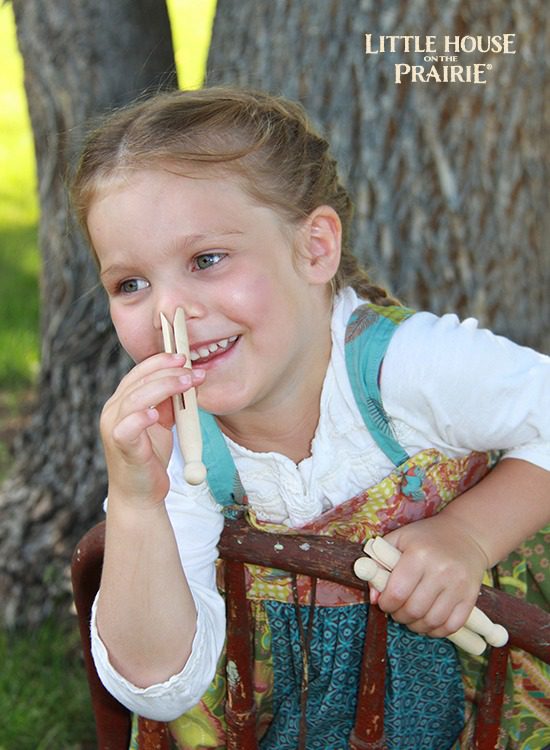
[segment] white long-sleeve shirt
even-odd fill
[[[476,320],[459,321],[455,315],[436,316],[419,312],[398,326],[384,358],[380,384],[382,400],[397,438],[409,455],[433,446],[452,458],[477,450],[501,449],[507,457],[521,458],[550,471],[550,358],[478,328]],[[384,479],[395,467],[373,441],[358,410],[347,375],[344,351],[345,327],[353,310],[362,302],[352,289],[345,289],[336,299],[332,320],[332,353],[321,395],[320,419],[311,447],[311,455],[297,465],[289,458],[276,452],[254,453],[226,438],[251,505],[261,519],[298,527]],[[137,689],[114,670],[95,626],[95,607],[92,616],[92,650],[98,672],[105,686],[124,704],[141,715],[162,720],[176,718],[197,703],[211,681],[225,635],[224,604],[215,587],[216,546],[223,526],[223,517],[206,484],[191,486],[184,481],[182,457],[176,443],[168,469],[172,485],[165,501],[186,575],[197,607],[198,621],[191,655],[183,670],[164,683]]]

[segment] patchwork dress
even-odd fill
[[[258,566],[247,566],[247,587],[254,625],[254,683],[261,750],[296,750],[300,731],[302,677],[306,632],[311,631],[308,644],[307,750],[346,750],[355,715],[357,686],[369,608],[360,591],[324,581],[317,581]],[[395,467],[387,478],[297,530],[259,520],[246,502],[246,494],[225,441],[213,417],[202,412],[201,418],[210,489],[227,516],[244,513],[251,524],[266,531],[325,534],[363,543],[370,537],[384,534],[404,524],[435,514],[453,499],[482,479],[499,459],[498,453],[477,453],[450,459],[432,447],[409,457],[396,440],[382,404],[378,382],[381,363],[396,326],[414,313],[409,309],[366,305],[354,311],[346,331],[346,365],[357,404],[368,430]],[[390,619],[388,630],[388,659],[385,704],[385,733],[388,750],[464,750],[470,747],[472,707],[483,669],[483,658],[463,656],[449,641],[418,635]],[[508,676],[504,729],[499,747],[504,750],[542,750],[550,741],[550,667],[514,649]],[[224,749],[224,703],[226,688],[225,657],[222,653],[214,681],[198,706],[169,724],[174,738],[182,750]],[[541,606],[548,606],[550,591],[546,553],[550,527],[526,542],[500,566],[500,586]]]

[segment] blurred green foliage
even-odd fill
[[[38,365],[38,287],[39,259],[36,244],[37,209],[33,144],[24,92],[22,63],[16,44],[11,4],[3,4],[0,8],[0,48],[3,52],[0,73],[0,178],[0,389],[16,389],[28,386],[33,381]]]

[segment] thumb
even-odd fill
[[[371,605],[376,605],[378,602],[380,596],[380,592],[375,589],[372,585],[369,585],[369,601]]]

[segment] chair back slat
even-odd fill
[[[494,750],[497,746],[504,695],[507,666],[510,647],[507,643],[503,648],[491,648],[485,675],[485,685],[478,705],[474,738],[474,747],[478,750]]]
[[[169,729],[167,724],[155,720],[147,719],[143,717],[139,717],[138,724],[138,738],[137,742],[139,750],[169,750],[172,746]],[[127,744],[124,750],[127,750],[128,746]]]
[[[252,679],[252,639],[246,590],[244,564],[254,564],[331,581],[367,592],[368,584],[354,576],[353,564],[362,554],[362,545],[333,537],[303,534],[272,534],[250,527],[244,519],[226,522],[219,544],[220,557],[224,560],[228,623],[227,649],[228,671],[227,720],[227,750],[257,750],[256,721]],[[504,675],[510,646],[517,646],[550,664],[550,613],[503,592],[483,586],[477,605],[494,621],[502,623],[510,633],[509,645],[491,650],[483,692],[480,700],[475,733],[476,750],[493,750],[496,746],[504,692]],[[104,522],[91,529],[82,539],[74,553],[72,565],[73,588],[88,679],[96,724],[99,750],[127,750],[131,728],[131,714],[109,694],[100,682],[92,660],[89,627],[91,607],[99,586],[103,556],[105,527]],[[350,740],[350,750],[385,750],[384,729],[384,693],[387,617],[376,607],[370,607],[359,690],[356,721]],[[140,718],[138,740],[140,750],[168,750],[170,743],[167,727],[164,723]]]
[[[226,669],[227,689],[225,714],[227,726],[227,750],[258,750],[258,743],[256,735],[256,715],[252,677],[253,672],[252,659],[251,630],[248,601],[246,595],[245,570],[242,563],[227,559],[224,566],[227,616],[227,637],[226,646],[227,664]]]
[[[384,731],[384,707],[386,663],[387,617],[378,606],[371,606],[369,609],[357,704],[357,708],[355,724],[350,737],[350,750],[386,750]]]
[[[519,598],[491,587],[483,586],[476,605],[481,609],[495,622],[502,623],[509,632],[509,643],[535,656],[543,662],[550,664],[550,613]]]

